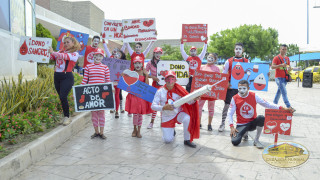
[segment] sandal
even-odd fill
[[[91,139],[92,139],[99,136],[99,134],[97,133],[93,133],[95,134],[91,135]]]
[[[107,137],[103,134],[101,134],[99,135],[101,139],[106,139]]]

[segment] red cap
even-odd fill
[[[174,76],[176,79],[176,73],[174,71],[170,70],[165,74],[165,78],[167,78],[169,76]]]
[[[133,63],[137,62],[141,62],[142,64],[143,60],[140,56],[135,56],[134,60],[133,58]]]
[[[158,47],[156,47],[153,52],[159,52],[163,53],[163,52],[162,48]]]
[[[194,46],[193,45],[190,49],[190,50],[195,49],[195,50],[198,49]]]
[[[104,56],[105,56],[104,51],[102,49],[98,48],[96,52],[93,54],[100,54]]]

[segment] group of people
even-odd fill
[[[208,103],[208,110],[209,114],[207,127],[208,131],[212,131],[212,121],[214,114],[215,99],[204,98],[200,97],[193,99],[179,107],[174,107],[173,102],[185,96],[190,93],[193,76],[195,71],[200,70],[211,72],[220,72],[219,68],[215,65],[218,57],[214,52],[207,55],[207,65],[201,65],[202,61],[206,54],[207,46],[207,42],[205,42],[202,52],[197,56],[197,48],[193,46],[190,49],[190,56],[188,56],[184,49],[184,43],[182,40],[180,48],[183,59],[189,63],[189,72],[190,76],[188,85],[185,88],[178,84],[175,72],[170,70],[165,75],[165,86],[158,85],[159,80],[157,77],[157,65],[164,51],[159,47],[154,48],[152,58],[144,69],[144,60],[154,43],[153,40],[142,53],[142,43],[136,43],[133,51],[129,44],[125,42],[121,49],[114,49],[111,54],[104,39],[103,41],[105,52],[98,47],[100,40],[100,36],[94,36],[91,45],[87,47],[84,57],[84,76],[81,84],[93,84],[110,82],[110,72],[108,67],[101,62],[106,53],[108,57],[125,60],[126,58],[124,51],[127,48],[131,57],[131,61],[130,70],[135,71],[139,74],[139,80],[148,84],[150,79],[152,79],[152,86],[158,89],[151,103],[131,94],[126,95],[125,109],[129,116],[133,116],[133,128],[132,137],[142,138],[141,127],[144,114],[151,114],[151,121],[147,128],[152,129],[158,111],[161,111],[161,121],[162,137],[165,143],[169,143],[173,141],[176,134],[175,129],[176,123],[183,123],[184,139],[184,144],[195,149],[196,145],[193,140],[200,137],[200,133],[202,110],[206,100]],[[248,59],[241,56],[244,48],[242,43],[235,43],[235,56],[228,59],[225,63],[224,68],[222,73],[228,74],[229,87],[225,98],[221,124],[218,130],[220,132],[224,131],[226,118],[228,118],[231,133],[230,134],[232,144],[236,146],[240,143],[242,139],[248,140],[248,131],[258,130],[253,144],[260,149],[264,146],[258,141],[264,124],[264,116],[261,115],[257,116],[256,105],[258,103],[266,108],[277,109],[283,109],[293,113],[295,110],[291,106],[288,100],[286,89],[286,75],[290,69],[290,61],[286,55],[287,45],[281,45],[280,50],[280,54],[273,59],[271,68],[276,70],[276,81],[278,89],[273,103],[269,103],[261,98],[253,92],[249,92],[249,83],[245,80],[241,80],[238,85],[238,89],[230,89],[230,82],[233,62],[240,62],[249,63]],[[79,57],[78,50],[80,49],[80,45],[74,37],[67,37],[63,39],[63,49],[56,53],[50,48],[51,60],[55,61],[54,83],[61,101],[64,117],[62,121],[63,125],[67,125],[71,123],[71,119],[69,116],[69,108],[67,96],[73,85],[74,81],[72,71]],[[104,133],[105,117],[104,110],[101,111],[92,111],[92,122],[95,131],[91,138],[99,137],[106,140]],[[115,111],[115,118],[119,118],[119,106],[122,106],[122,98],[121,91],[117,86],[117,82],[113,82],[114,88],[116,106]],[[279,106],[277,104],[282,94],[286,107]],[[233,116],[236,111],[237,118],[237,124],[234,128],[234,123]]]

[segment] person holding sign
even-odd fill
[[[152,78],[153,79],[152,86],[158,89],[161,87],[157,82],[160,80],[157,77],[157,65],[160,60],[161,56],[162,56],[163,52],[162,48],[158,47],[156,47],[153,52],[153,56],[151,60],[147,63],[146,67],[146,71],[149,72],[150,70],[150,78]],[[157,111],[154,111],[152,114],[151,121],[147,128],[150,129],[154,128],[153,127],[154,121],[156,117],[157,113]]]
[[[94,63],[90,64],[89,64],[85,67],[84,76],[81,85],[90,84],[104,83],[111,82],[110,77],[110,72],[108,66],[105,65],[101,63],[104,57],[104,52],[103,50],[99,48],[94,54]],[[106,136],[102,133],[104,132],[105,120],[105,114],[104,110],[101,110],[97,111],[91,111],[92,121],[95,132],[91,137],[92,138],[99,137],[106,140]],[[99,130],[99,126],[100,128],[100,133]]]
[[[153,113],[152,109],[151,108],[151,103],[144,100],[134,95],[130,94],[128,94],[126,100],[125,110],[130,114],[133,114],[133,121],[134,129],[132,133],[132,137],[136,137],[140,138],[142,137],[140,132],[143,118],[142,117],[143,114],[148,114]],[[147,84],[149,83],[148,78],[148,74],[147,72],[143,70],[143,59],[139,56],[137,56],[133,58],[134,70],[135,71],[139,74],[139,80],[146,83]]]
[[[135,51],[133,51],[130,45],[128,44],[130,43],[125,43],[126,46],[128,50],[131,57],[131,61],[130,70],[134,70],[133,59],[134,61],[135,57],[139,56],[142,60],[142,64],[144,64],[145,57],[146,57],[149,52],[155,41],[151,41],[148,46],[143,53],[141,53],[142,49],[142,44],[139,42],[135,44]]]
[[[94,62],[94,54],[98,49],[98,45],[100,42],[100,37],[98,36],[94,36],[92,40],[91,46],[87,46],[85,51],[84,60],[83,68],[84,68],[89,64],[95,63]]]
[[[181,38],[181,42],[180,49],[183,59],[189,63],[189,73],[190,77],[189,78],[189,82],[186,87],[186,89],[190,94],[191,88],[192,80],[195,70],[200,70],[201,64],[202,64],[202,60],[204,57],[206,53],[207,47],[207,40],[205,40],[205,43],[202,51],[197,57],[197,48],[194,46],[193,45],[190,49],[190,56],[187,55],[184,49],[184,40],[183,42]]]
[[[248,63],[248,59],[242,57],[243,49],[244,48],[242,43],[236,43],[235,46],[234,53],[235,51],[235,56],[230,58],[225,62],[223,72],[224,74],[228,74],[229,78],[228,77],[229,85],[226,96],[225,103],[222,113],[222,121],[220,126],[218,130],[219,132],[223,132],[225,128],[225,122],[230,104],[231,98],[238,93],[238,89],[231,89],[230,80],[231,82],[232,64],[234,62],[243,62]]]
[[[210,98],[201,97],[200,101],[199,102],[199,112],[200,122],[200,126],[201,128],[201,124],[202,110],[206,100],[208,100],[208,110],[209,114],[208,121],[208,131],[212,131],[212,125],[211,125],[214,114],[214,112],[215,100]],[[220,73],[220,69],[216,66],[215,67],[215,62],[216,62],[218,58],[217,54],[213,53],[210,53],[207,57],[207,64],[203,66],[202,65],[200,70],[211,72],[216,72]]]
[[[290,65],[290,61],[289,57],[286,56],[287,50],[287,46],[286,44],[282,44],[281,46],[280,44],[280,54],[273,58],[271,69],[276,69],[275,74],[275,80],[278,87],[273,103],[278,104],[278,102],[282,94],[283,101],[288,108],[291,107],[289,100],[288,100],[286,87],[288,78],[288,71],[292,70],[291,69]]]
[[[107,57],[112,58],[119,59],[121,58],[121,54],[120,51],[124,52],[126,47],[126,46],[124,43],[120,50],[117,48],[113,49],[112,53],[110,53],[108,46],[107,48],[108,41],[107,39],[107,43],[104,39],[102,40],[103,44]]]
[[[194,138],[199,138],[200,129],[199,126],[199,117],[198,110],[199,106],[197,101],[199,98],[190,101],[177,108],[174,109],[173,102],[187,95],[188,93],[183,87],[176,83],[176,76],[175,71],[169,70],[165,76],[166,84],[156,92],[151,108],[156,111],[161,111],[161,126],[163,135],[162,137],[165,143],[169,143],[174,140],[175,132],[174,128],[176,123],[183,123],[184,137],[184,144],[192,148],[196,148],[196,144],[192,143]]]
[[[48,49],[51,54],[51,55],[50,59],[55,61],[55,67],[54,80],[55,88],[59,96],[61,102],[64,115],[63,124],[63,125],[67,125],[71,123],[72,120],[69,116],[69,106],[67,97],[74,83],[74,78],[72,72],[75,65],[78,59],[79,55],[78,51],[81,49],[79,42],[73,37],[69,36],[65,37],[63,41],[64,45],[63,44],[63,49],[58,52],[54,52],[52,48]]]
[[[238,84],[238,94],[237,94],[231,98],[231,102],[230,106],[228,110],[228,118],[230,126],[231,131],[230,135],[232,144],[236,146],[241,143],[242,137],[244,137],[244,141],[248,141],[248,131],[252,131],[257,130],[256,137],[255,137],[253,145],[260,149],[265,147],[259,142],[259,138],[261,134],[264,125],[265,117],[261,115],[257,116],[256,105],[258,103],[264,107],[270,109],[282,109],[293,113],[293,110],[289,108],[285,108],[281,106],[267,102],[254,93],[249,91],[249,83],[245,80],[241,80]],[[233,121],[233,116],[236,111],[237,117],[237,125],[235,129]]]

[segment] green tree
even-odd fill
[[[57,40],[52,36],[50,31],[44,27],[41,23],[38,23],[36,26],[36,37],[42,37],[51,38],[52,40],[52,47],[55,51],[57,44]]]
[[[267,60],[272,61],[274,57],[278,55],[280,52],[280,45],[284,43],[281,43],[277,45],[278,46],[273,47],[269,54],[263,59]],[[289,56],[292,56],[298,54],[299,54],[299,46],[298,48],[297,44],[291,44],[287,45],[288,47],[287,54],[285,55]]]
[[[183,60],[183,58],[180,51],[180,47],[173,47],[170,45],[164,44],[163,46],[162,44],[162,48],[164,52],[164,53],[161,58],[161,60]],[[191,46],[186,45],[185,44],[184,49],[188,55]],[[198,48],[197,51],[199,53],[201,52],[203,48]]]
[[[258,57],[264,60],[265,58],[278,43],[278,34],[277,30],[273,29],[274,28],[263,29],[261,25],[243,25],[236,28],[231,29],[227,29],[217,33],[210,36],[211,41],[210,41],[208,49],[209,52],[215,52],[219,54],[219,56],[224,56],[229,57],[234,56],[234,44],[241,41],[244,45],[244,53],[251,58]]]

